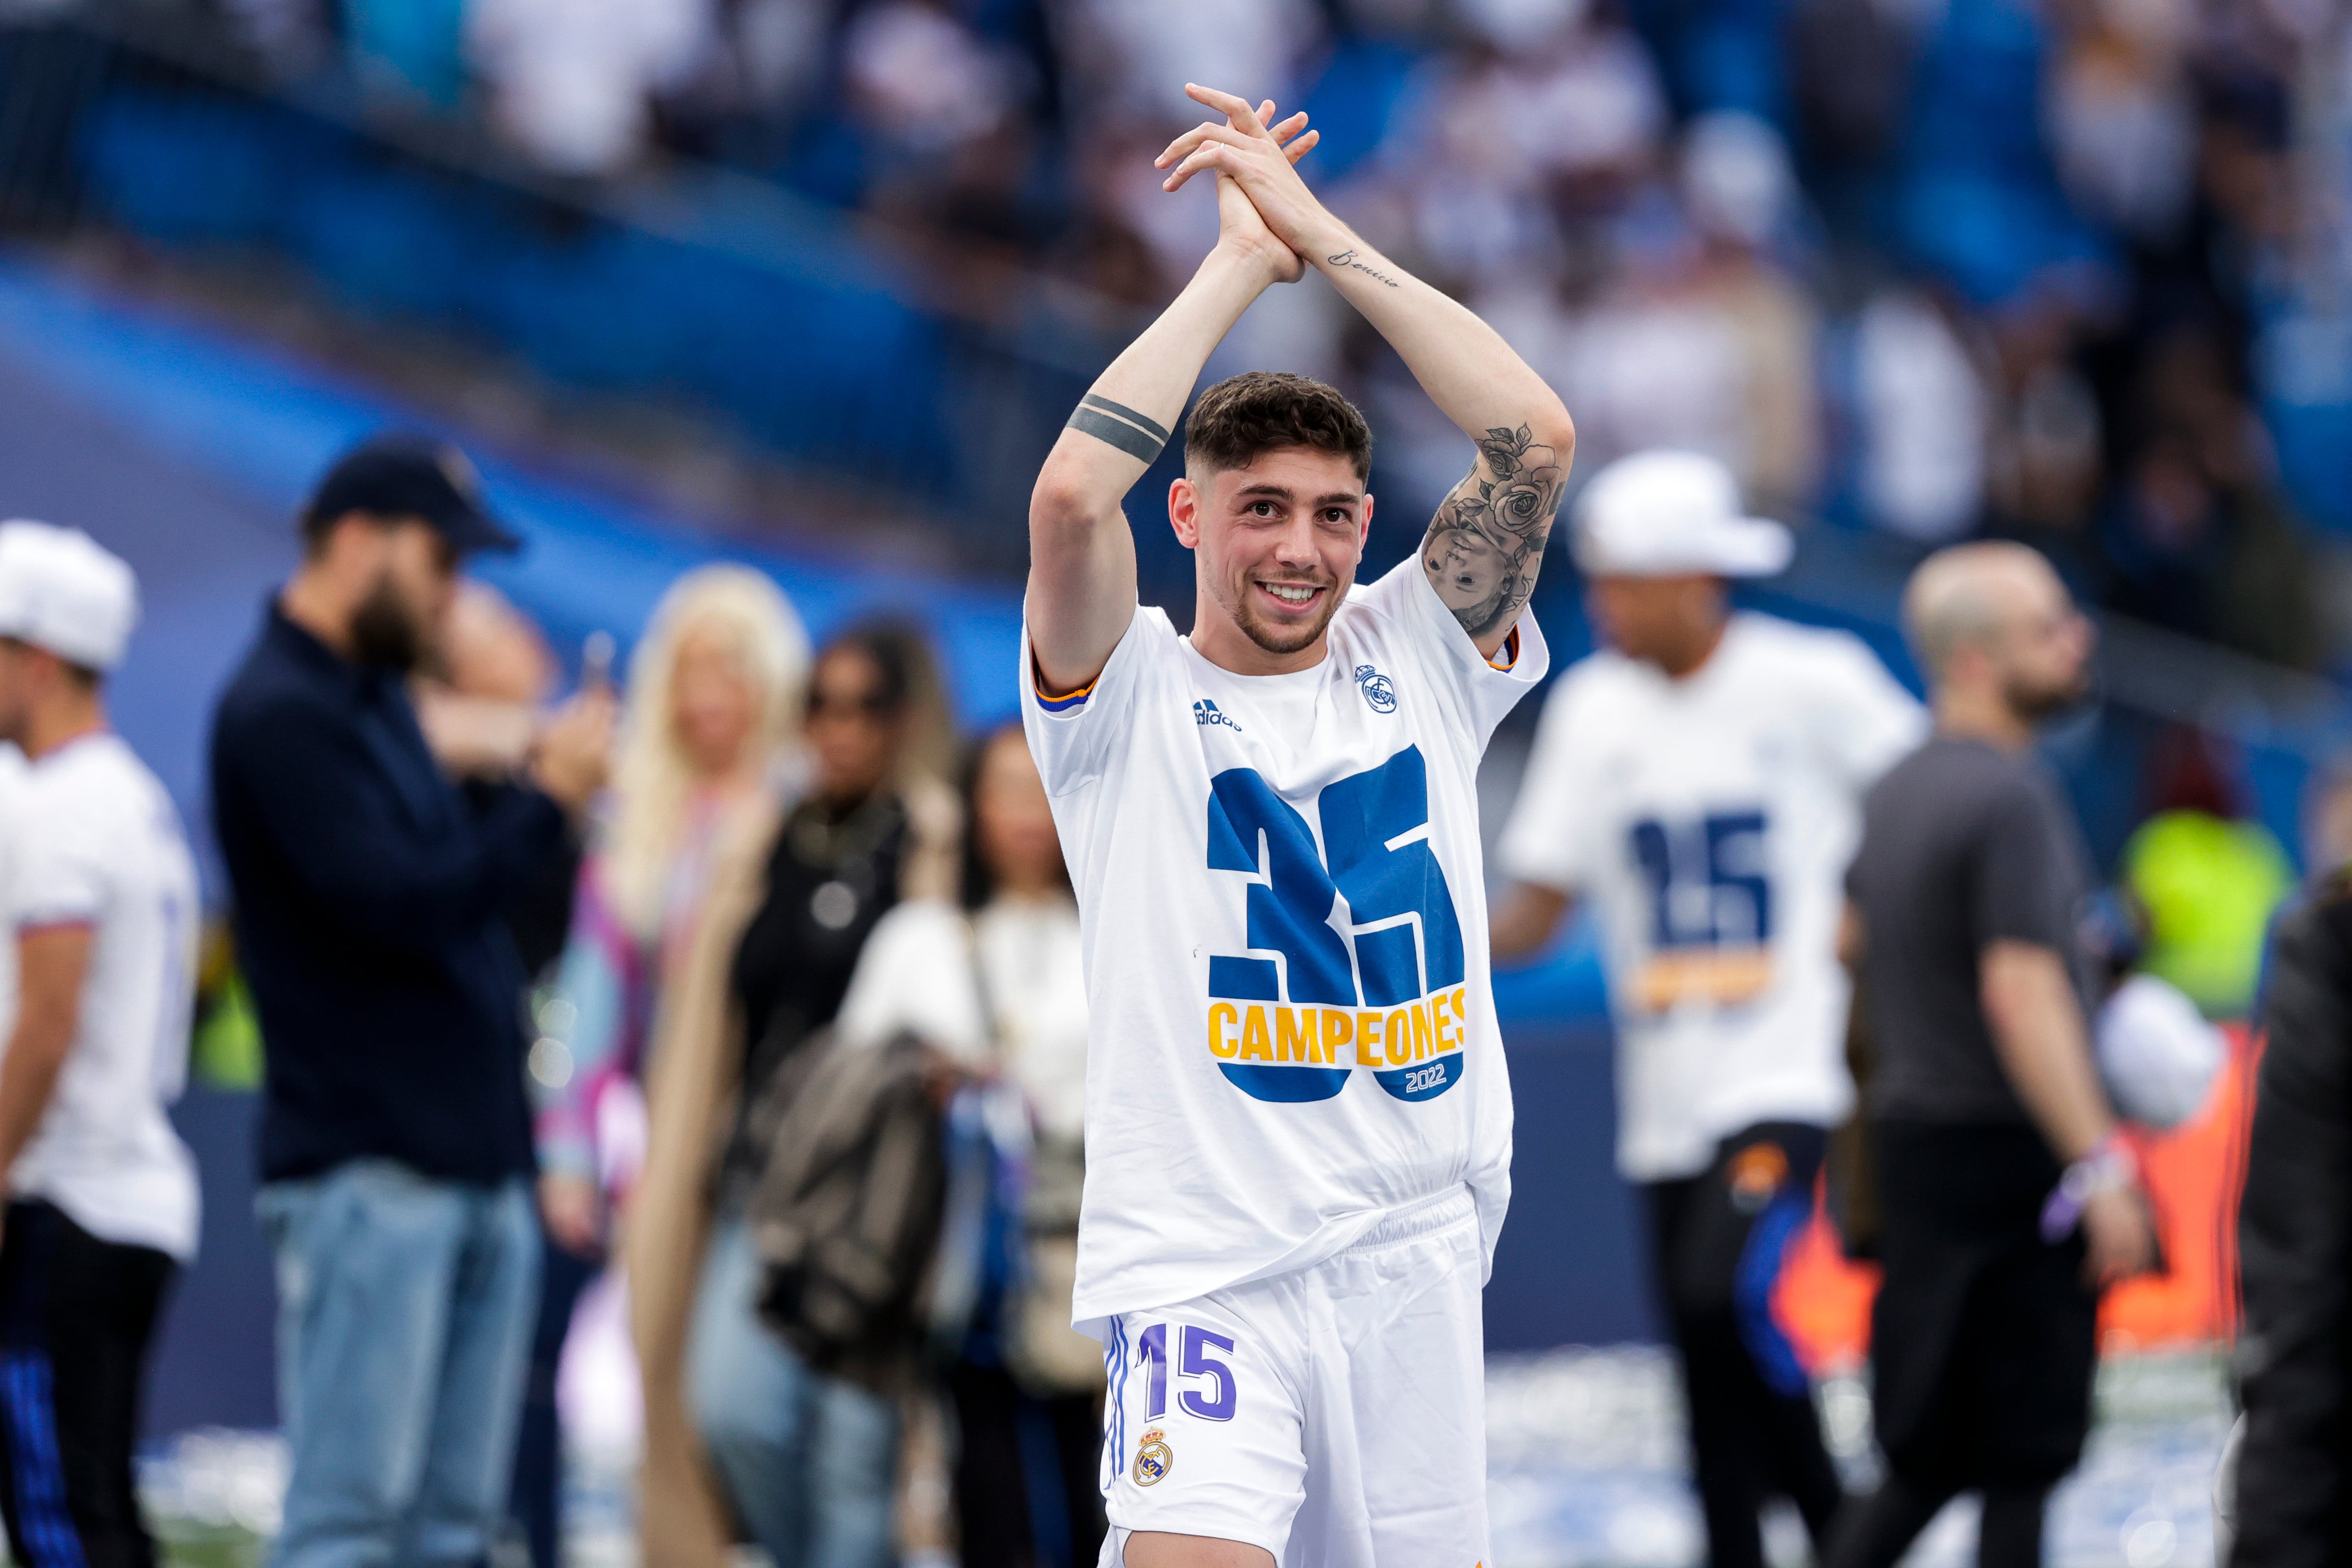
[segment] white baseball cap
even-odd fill
[[[17,519],[0,523],[0,635],[37,646],[77,665],[104,672],[119,665],[139,615],[136,582],[130,566],[79,531]]]
[[[1573,549],[1576,563],[1589,576],[1658,577],[1694,574],[1727,577],[1759,577],[1775,574],[1790,564],[1794,546],[1790,531],[1778,521],[1743,515],[1735,475],[1721,460],[1694,451],[1654,450],[1622,458],[1602,468],[1587,485],[1576,507]]]

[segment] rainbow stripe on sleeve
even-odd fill
[[[1489,667],[1499,671],[1507,672],[1515,668],[1520,650],[1520,636],[1518,628],[1515,624],[1497,657],[1488,659]]]
[[[1033,654],[1032,668],[1034,689],[1040,706],[1048,713],[1060,713],[1074,710],[1083,705],[1095,689],[1100,678],[1069,692],[1057,695],[1050,691]]]

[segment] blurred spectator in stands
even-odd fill
[[[1943,543],[1972,531],[1980,519],[1986,490],[1990,398],[1967,325],[1946,302],[1926,289],[1891,289],[1879,291],[1862,310],[1852,336],[1852,385],[1859,443],[1857,500],[1864,516],[1878,526],[1920,543]]]
[[[2182,724],[2160,734],[2145,766],[2151,813],[2125,846],[2119,868],[2123,883],[2145,912],[2149,932],[2140,967],[2180,988],[2210,1018],[2245,1018],[2252,1005],[2272,917],[2295,882],[2287,854],[2268,829],[2251,816],[2222,742],[2204,731]]]
[[[743,1135],[742,1112],[836,1014],[866,936],[901,897],[952,898],[957,866],[957,805],[944,783],[954,737],[929,655],[913,634],[876,626],[837,637],[815,660],[803,730],[814,773],[798,801],[712,849],[707,905],[671,983],[648,1054],[648,1157],[622,1240],[645,1396],[646,1451],[639,1518],[645,1561],[674,1568],[714,1568],[729,1560],[730,1512],[781,1568],[877,1568],[888,1559],[899,1422],[893,1400],[809,1369],[757,1316],[762,1273],[742,1213],[761,1157]]]
[[[545,1013],[549,1022],[531,1066],[541,1088],[538,1130],[541,1204],[549,1233],[563,1256],[550,1266],[576,1280],[559,1314],[553,1290],[541,1325],[540,1360],[549,1378],[549,1438],[553,1438],[552,1380],[572,1304],[606,1256],[612,1216],[622,1213],[643,1156],[645,1110],[641,1094],[648,1033],[697,937],[716,866],[761,853],[793,772],[810,655],[800,618],[768,577],[741,567],[714,564],[686,574],[663,595],[633,656],[622,744],[593,856],[582,871],[570,936]],[[551,1495],[533,1537],[535,1568],[542,1533],[551,1548],[558,1539]],[[648,1456],[655,1469],[677,1460]]]
[[[1003,130],[1033,84],[1021,79],[1021,62],[1008,51],[990,47],[947,6],[920,0],[889,0],[856,12],[842,37],[842,68],[850,112],[891,152],[912,158],[947,155]]]
[[[2180,51],[2197,20],[2189,5],[2127,3],[2123,0],[2071,0],[2053,8],[2057,36],[2044,76],[2045,126],[2061,182],[2081,214],[2140,245],[2158,247],[2171,239],[2186,217],[2191,194],[2198,123]]]
[[[686,90],[698,94],[706,106],[777,119],[786,117],[814,91],[827,67],[833,7],[820,0],[722,0],[717,7],[715,47]]]
[[[2049,555],[2072,582],[2096,582],[2098,575],[2091,521],[2100,486],[2103,426],[2095,393],[2074,363],[2078,320],[2063,300],[2043,292],[2007,303],[1990,323],[1993,422],[1987,453],[1992,530],[2032,544]]]
[[[1049,225],[1033,196],[1039,147],[1029,109],[1043,85],[1022,52],[970,26],[952,6],[934,0],[889,0],[855,13],[841,40],[841,70],[850,121],[862,132],[866,211],[892,225],[907,241],[929,249],[934,285],[961,313],[986,319],[1020,297],[1018,270]]]
[[[1789,82],[1797,153],[1810,193],[1833,232],[1852,237],[1864,233],[1883,209],[1910,80],[1917,25],[1927,9],[1875,0],[1794,0],[1786,12]]]
[[[2277,492],[2268,437],[2239,387],[2239,373],[2218,327],[2190,322],[2158,332],[2137,354],[2128,415],[2134,437],[2102,534],[2116,578],[2108,601],[2123,612],[2297,668],[2316,668],[2325,656],[2316,596],[2317,572],[2312,552]]]
[[[714,43],[710,0],[467,0],[465,26],[465,52],[491,92],[493,117],[520,150],[555,174],[603,176],[619,173],[645,151],[652,129],[651,100],[656,92],[684,81]]]
[[[2299,215],[2290,156],[2294,132],[2291,89],[2279,68],[2294,59],[2291,52],[2278,51],[2267,61],[2252,44],[2264,29],[2252,5],[2230,16],[2198,64],[2200,132],[2197,153],[2198,212],[2192,234],[2201,253],[2197,258],[2222,299],[2240,310],[2253,306],[2255,291],[2285,286]]]
[[[1063,0],[1053,8],[1073,102],[1073,122],[1087,125],[1090,133],[1124,128],[1163,138],[1201,120],[1200,107],[1183,93],[1187,82],[1229,81],[1254,83],[1289,110],[1307,52],[1323,36],[1322,8],[1312,0],[1190,0],[1176,5],[1162,0]]]
[[[1045,792],[1018,724],[1001,729],[978,748],[966,773],[967,836],[960,900],[907,900],[882,919],[862,955],[838,1021],[844,1041],[877,1045],[908,1032],[966,1068],[978,1080],[956,1100],[950,1124],[971,1157],[954,1163],[960,1176],[943,1256],[933,1314],[962,1327],[947,1380],[960,1429],[954,1486],[962,1568],[1081,1568],[1095,1562],[1106,1526],[1097,1482],[1101,1348],[1070,1328],[1084,1152],[1087,1012],[1079,921]]]
[[[394,1559],[427,1527],[451,1562],[486,1554],[504,1510],[540,1263],[519,997],[524,979],[503,915],[567,850],[567,827],[603,783],[611,730],[610,700],[584,693],[541,730],[519,776],[470,801],[445,774],[415,718],[407,682],[444,625],[462,555],[516,542],[486,511],[473,469],[453,447],[388,435],[353,448],[320,481],[300,520],[306,553],[218,706],[211,744],[213,817],[235,895],[238,942],[268,1046],[260,1142],[260,1212],[279,1259],[281,1399],[293,1466],[272,1561],[283,1568]]]
[[[1682,198],[1701,239],[1698,288],[1726,314],[1738,344],[1740,382],[1738,473],[1744,497],[1767,516],[1801,515],[1816,500],[1820,460],[1820,382],[1817,360],[1820,323],[1812,302],[1771,254],[1792,228],[1799,196],[1786,143],[1772,126],[1750,114],[1727,110],[1702,116],[1685,133],[1682,168]]]
[[[1532,362],[1579,411],[1580,450],[1594,464],[1653,447],[1701,452],[1745,473],[1749,468],[1748,416],[1748,372],[1740,324],[1707,286],[1699,237],[1664,192],[1652,190],[1615,224],[1614,274],[1598,300],[1571,318],[1549,358]]]

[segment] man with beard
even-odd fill
[[[1291,166],[1313,135],[1229,94],[1190,89],[1218,115],[1161,154],[1171,189],[1202,173],[1217,184],[1219,241],[1174,303],[1096,382],[1046,460],[1032,500],[1024,712],[1079,898],[1088,983],[1087,1155],[1074,1315],[1108,1347],[1107,1563],[1145,1568],[1471,1563],[1487,1557],[1480,1293],[1508,1196],[1511,1105],[1488,972],[1475,773],[1491,731],[1543,674],[1549,655],[1526,605],[1564,483],[1574,432],[1559,400],[1485,322],[1366,246],[1320,204]],[[1371,514],[1370,430],[1337,390],[1297,375],[1255,370],[1207,388],[1192,409],[1167,516],[1197,563],[1191,636],[1138,600],[1134,543],[1121,500],[1167,443],[1204,361],[1254,300],[1313,266],[1382,335],[1467,438],[1468,473],[1439,507],[1422,549],[1367,584],[1356,581]]]
[[[2147,1204],[2093,1062],[2084,1019],[2089,980],[2076,930],[2090,887],[2082,839],[2055,780],[2032,755],[2035,727],[2085,694],[2092,633],[2045,559],[2021,545],[1984,542],[1944,551],[1923,563],[1906,591],[1906,627],[1930,683],[1936,735],[1876,784],[1864,804],[1863,841],[1849,876],[1848,952],[1856,962],[1877,1062],[1865,1102],[1875,1155],[1885,1281],[1874,1308],[1872,1343],[1876,1435],[1889,1464],[1882,1489],[1854,1505],[1827,1558],[1831,1568],[1892,1568],[1921,1529],[1958,1491],[1983,1494],[1979,1561],[1987,1568],[2038,1565],[2047,1493],[2077,1462],[2089,1424],[2098,1292],[2152,1266],[2155,1247]]]
[[[472,1564],[486,1557],[506,1498],[540,1259],[519,995],[524,980],[504,917],[566,853],[566,829],[603,781],[612,719],[609,696],[594,690],[554,716],[511,782],[463,794],[436,761],[411,706],[408,679],[440,633],[464,554],[517,543],[484,510],[472,468],[453,447],[383,436],[348,453],[323,479],[300,520],[306,559],[265,613],[263,630],[215,714],[211,759],[215,826],[235,893],[236,934],[267,1049],[259,1210],[279,1259],[281,1394],[293,1468],[272,1563],[295,1568],[354,1562]]]

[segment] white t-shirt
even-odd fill
[[[974,1068],[995,1063],[1028,1100],[1042,1133],[1075,1142],[1084,1131],[1087,1057],[1087,1001],[1079,917],[1074,903],[1056,898],[1034,901],[1000,899],[970,918],[956,905],[929,898],[900,903],[878,921],[860,954],[835,1027],[845,1041],[876,1045],[904,1030]],[[972,973],[975,944],[987,983],[986,1010]]]
[[[0,907],[5,907],[5,890],[15,861],[16,843],[21,837],[23,798],[27,765],[22,752],[13,742],[0,742]],[[13,940],[0,940],[0,1044],[4,1044],[16,1013],[17,952]]]
[[[1598,913],[1618,1031],[1619,1168],[1632,1181],[1674,1180],[1704,1172],[1723,1138],[1766,1119],[1833,1124],[1851,1110],[1853,1090],[1843,1057],[1850,984],[1835,953],[1843,875],[1857,843],[1860,798],[1880,773],[1926,738],[1926,713],[1855,637],[1740,613],[1705,665],[1682,680],[1611,650],[1594,654],[1564,674],[1547,700],[1519,797],[1498,849],[1502,868],[1515,879],[1589,897]]]
[[[81,1227],[105,1241],[158,1248],[184,1263],[196,1252],[200,1204],[194,1160],[173,1129],[163,1109],[184,1087],[200,910],[194,868],[175,809],[162,785],[119,737],[104,731],[81,738],[28,764],[9,826],[8,906],[15,931],[68,923],[89,925],[93,938],[76,1033],[40,1127],[14,1168],[13,1191],[53,1202]]]
[[[1416,556],[1346,598],[1330,623],[1326,660],[1288,676],[1235,676],[1200,656],[1158,608],[1141,608],[1088,691],[1047,704],[1023,670],[1024,724],[1049,795],[1080,906],[1091,1018],[1087,1109],[1087,1169],[1074,1313],[1081,1327],[1317,1263],[1345,1248],[1392,1208],[1466,1183],[1477,1198],[1489,1260],[1507,1200],[1512,1106],[1491,995],[1475,773],[1493,727],[1545,672],[1549,654],[1531,616],[1521,616],[1509,669],[1491,667],[1437,596]]]

